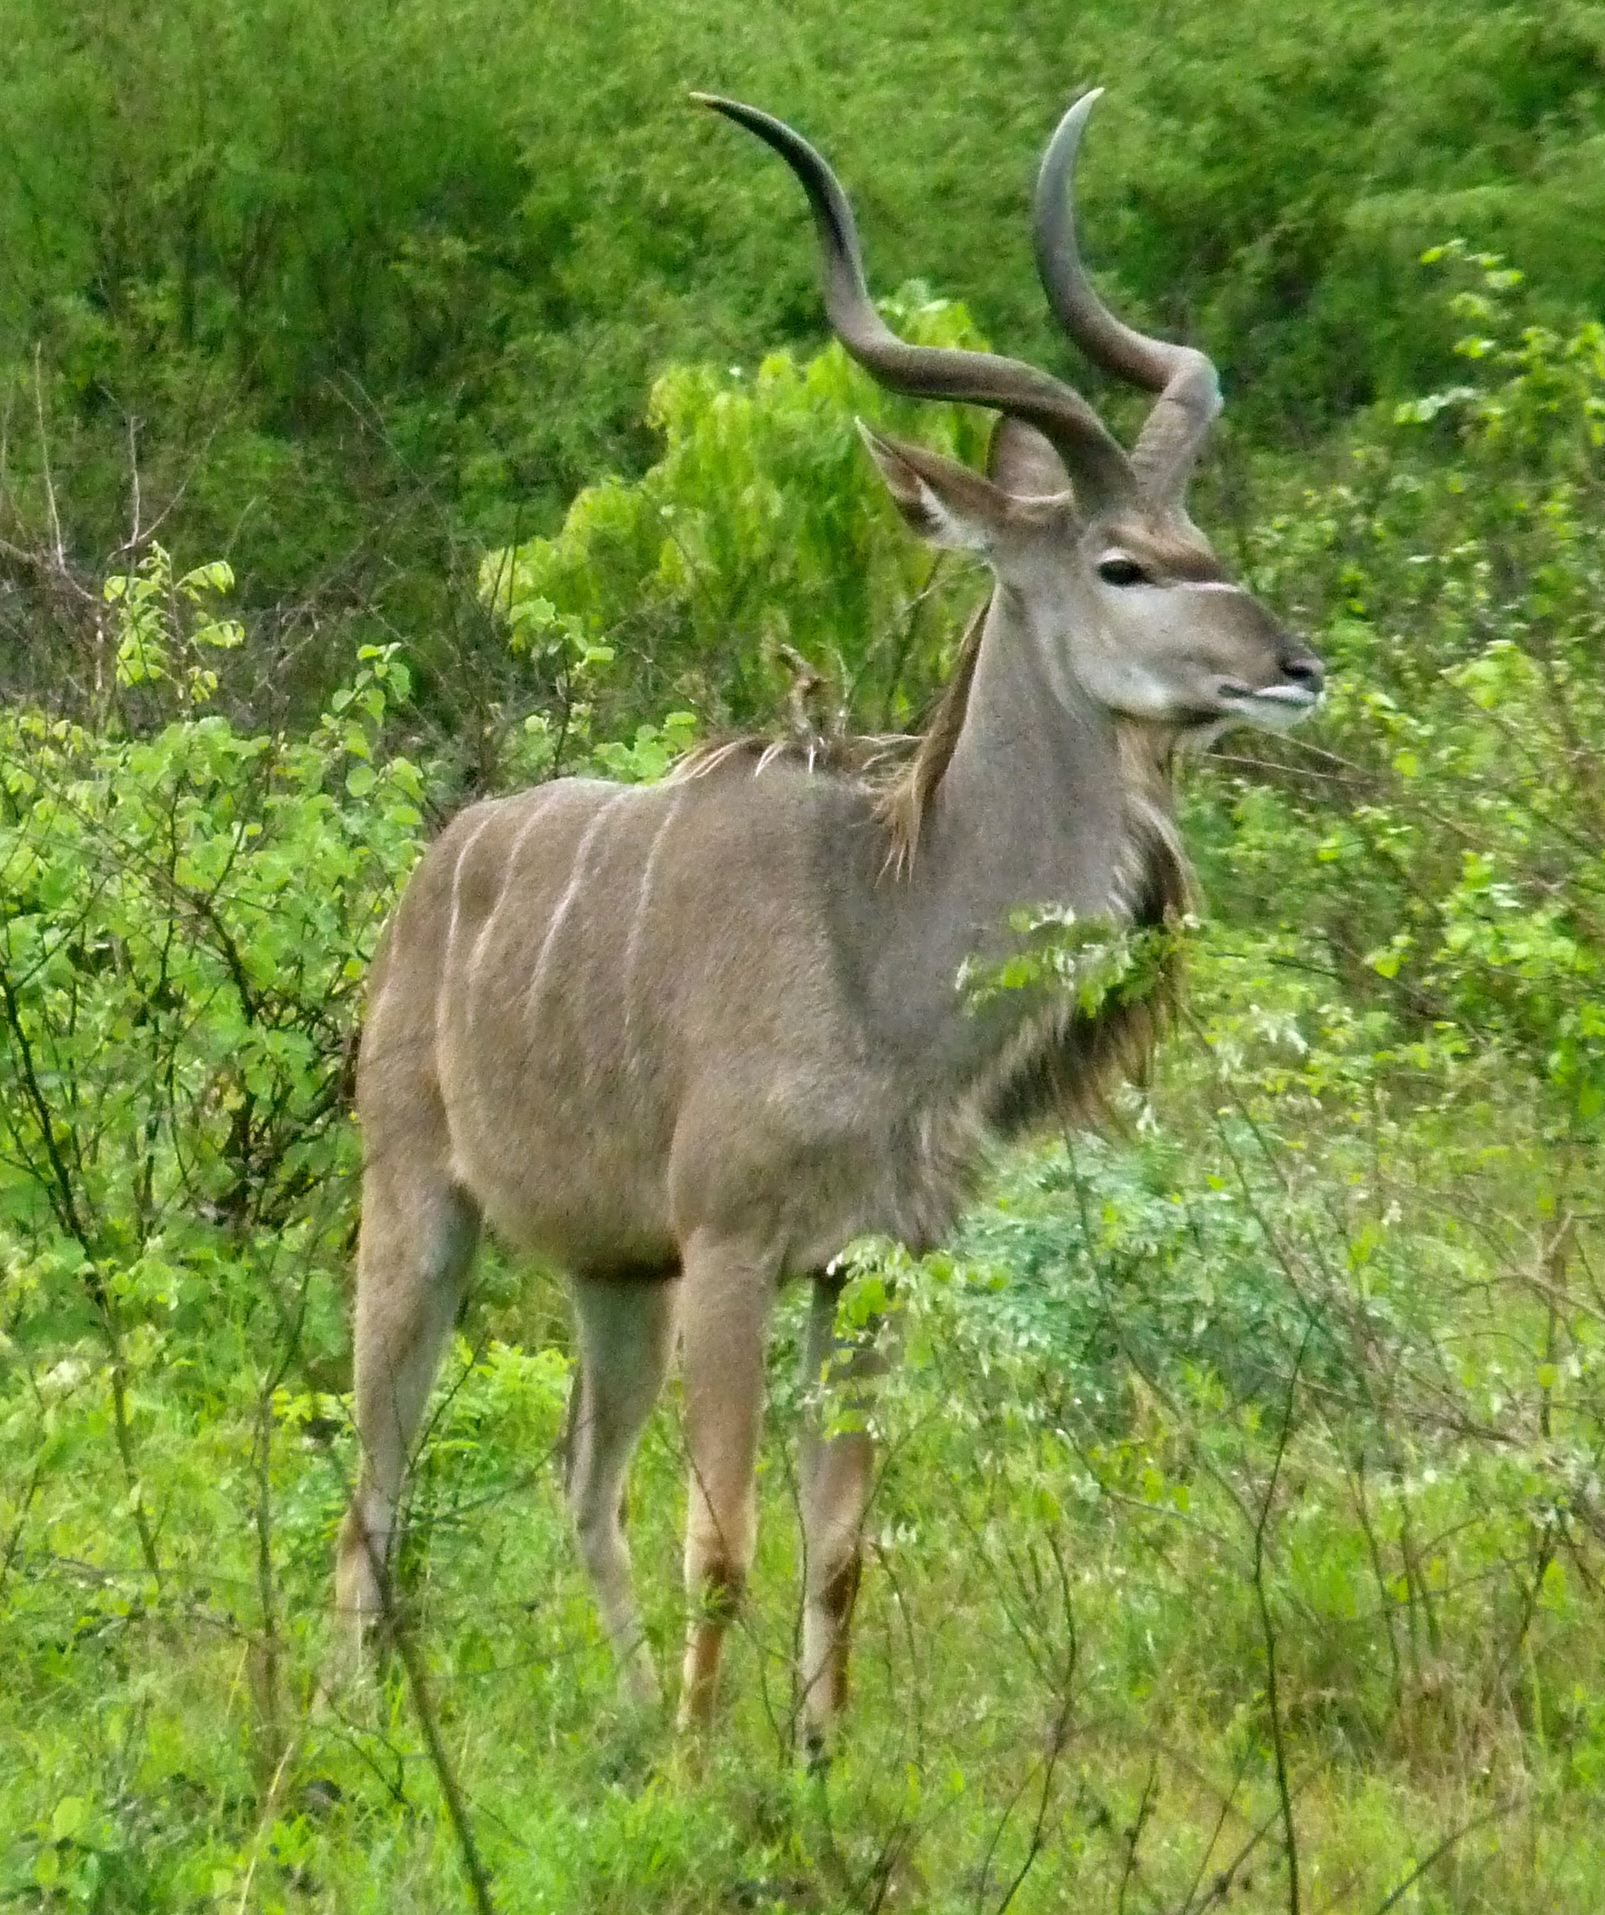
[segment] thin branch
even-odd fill
[[[1278,1688],[1275,1629],[1264,1579],[1265,1537],[1291,1429],[1296,1386],[1316,1317],[1310,1315],[1289,1378],[1277,1447],[1254,1535],[1252,1582],[1261,1624],[1266,1662],[1266,1693],[1288,1872],[1288,1915],[1300,1915],[1301,1902],[1298,1846]]]
[[[1376,1907],[1373,1915],[1383,1915],[1396,1906],[1420,1878],[1467,1835],[1481,1827],[1509,1816],[1520,1806],[1519,1800],[1509,1800],[1482,1812],[1445,1836],[1386,1896]]]
[[[1045,1828],[1058,1763],[1069,1741],[1069,1726],[1074,1703],[1073,1676],[1075,1656],[1072,1649],[1059,1709],[1052,1729],[1048,1751],[1043,1767],[1042,1782],[1034,1821],[1025,1856],[994,1914],[1004,1915],[1045,1847]]]
[[[448,1813],[476,1915],[496,1915],[490,1877],[478,1849],[465,1796],[441,1734],[424,1663],[417,1644],[400,1611],[387,1564],[364,1526],[361,1537],[378,1592],[387,1635],[401,1662],[430,1761]]]

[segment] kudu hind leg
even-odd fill
[[[801,1680],[803,1734],[811,1758],[823,1756],[830,1727],[845,1701],[851,1618],[860,1579],[863,1523],[873,1485],[873,1441],[865,1428],[828,1429],[833,1416],[845,1411],[854,1422],[863,1421],[873,1378],[883,1373],[887,1364],[876,1348],[874,1326],[850,1340],[837,1336],[835,1322],[841,1279],[816,1278],[803,1359],[803,1384],[819,1392],[801,1448],[800,1468],[805,1577]]]
[[[654,1703],[661,1693],[634,1594],[631,1561],[622,1523],[622,1495],[631,1456],[663,1383],[672,1352],[678,1282],[668,1276],[575,1280],[572,1290],[580,1347],[580,1366],[572,1388],[566,1481],[577,1546],[592,1583],[597,1605],[628,1692],[641,1704]]]
[[[354,1339],[354,1414],[360,1452],[359,1481],[342,1527],[337,1570],[337,1606],[360,1626],[382,1613],[382,1578],[406,1468],[444,1343],[460,1307],[479,1231],[479,1212],[473,1200],[443,1177],[428,1174],[407,1178],[371,1166],[364,1179]]]
[[[756,1539],[755,1466],[762,1419],[765,1334],[775,1285],[772,1269],[750,1249],[697,1237],[686,1246],[682,1323],[682,1359],[689,1479],[685,1574],[690,1613],[680,1706],[681,1728],[702,1728],[711,1720],[723,1637],[743,1597]]]

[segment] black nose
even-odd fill
[[[1295,684],[1317,694],[1322,690],[1324,683],[1324,668],[1320,660],[1313,654],[1306,651],[1287,653],[1279,661],[1284,676]]]

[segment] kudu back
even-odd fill
[[[827,315],[846,348],[889,389],[992,407],[1001,415],[987,474],[865,432],[869,453],[914,532],[985,556],[996,581],[927,734],[896,776],[745,742],[701,753],[656,787],[568,778],[465,810],[434,844],[409,883],[374,967],[357,1084],[365,1163],[356,1309],[355,1404],[363,1463],[339,1548],[339,1602],[359,1626],[377,1613],[403,1471],[482,1224],[570,1273],[580,1348],[567,1477],[575,1534],[628,1690],[645,1701],[659,1692],[633,1593],[620,1507],[628,1461],[679,1343],[691,1487],[684,1563],[691,1610],[679,1711],[693,1725],[710,1716],[721,1640],[751,1562],[766,1323],[779,1282],[800,1275],[815,1284],[806,1362],[818,1380],[833,1350],[835,1254],[866,1232],[929,1248],[949,1229],[985,1143],[1068,1099],[1084,1104],[1149,1041],[1152,1020],[1139,1005],[1091,1017],[1006,992],[977,1013],[958,986],[965,960],[1005,950],[1010,909],[1050,901],[1125,925],[1158,925],[1184,906],[1188,884],[1170,810],[1173,756],[1241,719],[1284,725],[1317,702],[1321,665],[1223,572],[1182,505],[1186,481],[1220,400],[1204,355],[1134,333],[1100,304],[1078,258],[1068,188],[1092,93],[1071,108],[1046,150],[1036,194],[1037,264],[1052,307],[1090,360],[1158,396],[1129,456],[1072,387],[999,355],[910,347],[888,331],[868,297],[849,206],[824,160],[789,128],[747,106],[706,99],[785,157],[809,195],[820,239]],[[802,1447],[805,1607],[801,1678],[805,1739],[817,1750],[841,1701],[872,1458],[867,1435],[811,1430]]]

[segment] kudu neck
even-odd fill
[[[875,949],[866,985],[871,1014],[932,1101],[967,1092],[1000,1066],[1042,1006],[1031,991],[1003,992],[980,1007],[959,982],[967,961],[1003,958],[1016,943],[1009,917],[1019,907],[1067,906],[1083,919],[1151,915],[1156,891],[1150,866],[1156,842],[1171,843],[1168,761],[1170,741],[1116,719],[1055,667],[1047,636],[1034,632],[1019,599],[999,590],[986,617],[958,735],[926,811],[910,869],[895,876],[885,867],[864,900],[872,917],[843,932],[848,941]]]
[[[934,801],[920,857],[935,888],[946,893],[973,931],[1001,928],[1008,912],[1016,906],[1054,903],[1089,916],[1121,909],[1122,871],[1129,854],[1134,810],[1168,815],[1171,805],[1169,766],[1171,740],[1148,726],[1120,720],[1086,694],[1068,669],[1051,658],[1055,637],[1036,631],[1019,596],[999,588],[986,619],[963,723]]]

